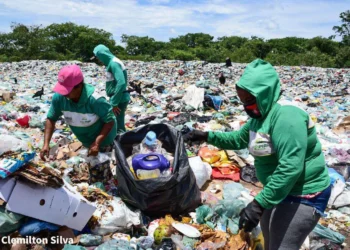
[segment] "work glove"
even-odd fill
[[[239,226],[239,230],[244,229],[245,232],[250,232],[258,225],[263,213],[264,209],[256,200],[253,200],[252,202],[248,204],[248,206],[241,211],[240,215]]]
[[[208,132],[204,132],[199,130],[193,130],[185,135],[184,134],[184,139],[186,142],[191,141],[207,141],[208,139]]]

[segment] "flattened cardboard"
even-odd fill
[[[75,191],[73,187],[66,183],[63,187],[56,189],[49,187],[44,187],[34,184],[17,181],[6,207],[10,211],[34,218],[58,225],[66,226],[79,231],[82,230],[89,220],[96,209],[94,205],[89,202],[81,195]]]
[[[16,182],[17,181],[13,178],[6,178],[4,179],[0,179],[0,199],[6,202],[7,202],[10,197],[11,194],[15,186]]]

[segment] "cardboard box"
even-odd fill
[[[87,223],[96,209],[94,205],[89,202],[81,195],[75,191],[73,187],[66,183],[63,187],[56,189],[49,187],[45,187],[34,184],[17,181],[6,207],[10,211],[34,218],[58,225],[65,226],[76,230],[81,231]]]
[[[1,179],[0,177],[0,199],[6,202],[7,202],[10,197],[11,194],[15,186],[16,182],[17,181],[13,178],[9,178]]]

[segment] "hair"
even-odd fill
[[[84,80],[81,82],[75,86],[74,85],[74,89],[76,89],[83,85],[84,84]]]

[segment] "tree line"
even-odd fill
[[[289,37],[278,39],[266,39],[254,36],[249,38],[237,36],[226,36],[215,39],[210,34],[200,33],[190,33],[174,38],[170,38],[168,42],[157,41],[149,36],[122,35],[121,41],[126,47],[118,46],[110,33],[101,29],[92,28],[72,23],[52,24],[45,27],[38,25],[27,26],[19,23],[12,23],[10,33],[0,33],[0,61],[5,62],[28,60],[79,60],[85,62],[92,61],[93,49],[99,43],[105,44],[116,55],[121,59],[149,61],[156,61],[165,59],[186,61],[195,60],[201,60],[209,62],[224,62],[228,56],[232,62],[247,63],[257,58],[265,59],[275,65],[298,65],[324,67],[350,67],[350,10],[340,13],[341,25],[333,27],[335,35],[327,38],[318,36],[310,39],[295,37]],[[339,42],[334,40],[337,34],[343,39]]]

